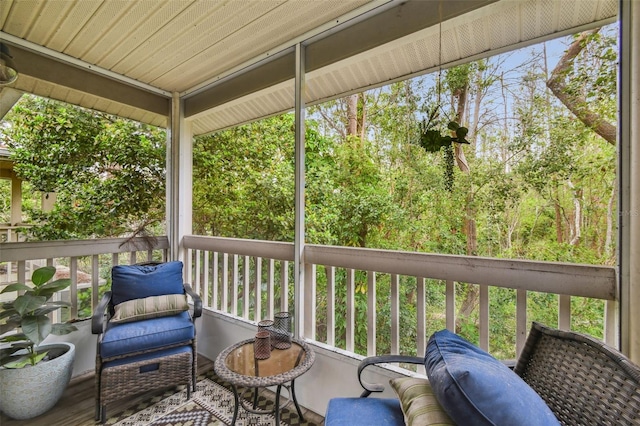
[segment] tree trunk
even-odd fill
[[[358,115],[357,111],[358,99],[358,94],[355,94],[348,97],[347,102],[347,121],[348,119],[347,128],[347,136],[354,136],[358,135]]]
[[[568,71],[572,66],[575,59],[585,46],[587,37],[598,32],[600,28],[589,31],[582,32],[569,47],[554,69],[550,79],[546,81],[547,86],[558,99],[581,121],[587,126],[611,144],[615,146],[617,133],[616,126],[611,124],[604,118],[589,109],[589,105],[586,99],[582,96],[568,90],[564,78]]]
[[[555,215],[556,235],[556,239],[558,243],[562,243],[563,241],[563,236],[562,219],[561,208],[559,202],[556,200],[554,200]]]

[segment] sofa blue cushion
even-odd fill
[[[404,425],[404,417],[398,399],[376,398],[334,398],[329,401],[326,412],[324,426],[360,426],[383,425],[393,426],[394,425]]]
[[[182,274],[183,263],[179,261],[173,261],[155,265],[117,265],[112,268],[112,303],[116,305],[129,300],[169,294],[180,294],[184,293]]]
[[[110,323],[103,337],[100,347],[102,357],[107,358],[124,355],[140,351],[159,349],[170,345],[183,343],[187,342],[195,337],[195,327],[188,312],[183,312],[177,315],[148,319],[126,323]]]
[[[540,396],[514,372],[486,352],[457,335],[446,330],[433,333],[428,342],[425,359],[425,366],[430,383],[438,400],[446,412],[458,425],[528,425],[532,426],[560,425],[555,416]]]

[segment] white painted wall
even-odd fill
[[[95,371],[95,364],[97,335],[91,334],[91,320],[87,319],[74,323],[78,330],[66,335],[58,336],[54,335],[50,335],[44,340],[43,344],[57,342],[61,341],[73,343],[76,347],[72,378],[87,373],[91,373]]]

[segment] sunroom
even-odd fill
[[[479,286],[479,347],[490,350],[489,287],[511,288],[516,294],[515,354],[521,353],[531,322],[527,315],[527,291],[558,294],[558,328],[571,329],[571,297],[604,300],[603,339],[640,364],[640,319],[634,307],[640,303],[640,177],[640,154],[633,142],[638,140],[640,76],[637,43],[640,38],[640,4],[631,0],[445,0],[199,1],[15,1],[3,2],[0,13],[2,43],[9,48],[19,74],[18,80],[0,88],[0,112],[5,115],[24,92],[167,128],[166,236],[156,238],[0,243],[0,262],[6,266],[0,285],[29,278],[31,261],[64,259],[70,269],[71,318],[78,318],[78,292],[90,287],[92,306],[98,305],[99,272],[106,255],[114,265],[125,252],[131,264],[155,256],[184,262],[186,278],[203,297],[204,313],[198,324],[198,353],[212,360],[226,347],[255,335],[256,323],[281,311],[292,312],[294,335],[312,345],[317,356],[313,368],[296,381],[299,403],[322,415],[331,397],[359,395],[356,369],[364,354],[355,354],[355,307],[356,275],[363,276],[367,297],[366,355],[380,355],[376,347],[376,277],[386,276],[391,285],[389,347],[397,353],[400,347],[398,284],[401,277],[411,277],[416,288],[417,323],[415,355],[424,356],[427,336],[425,288],[432,279],[441,282],[447,299],[442,314],[448,329],[455,329],[455,289],[459,282]],[[305,108],[366,90],[619,21],[619,71],[617,263],[613,266],[557,263],[307,244],[305,236]],[[295,114],[295,241],[284,242],[227,238],[193,234],[193,138],[290,111]],[[96,343],[83,338],[78,344],[74,376],[93,370]],[[336,345],[336,305],[346,305],[344,345]],[[318,282],[327,296],[322,337],[317,333]],[[76,273],[80,258],[91,258],[91,281],[82,287]],[[376,370],[383,381],[404,372],[393,368]],[[336,297],[336,286],[346,286],[346,298]]]

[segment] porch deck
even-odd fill
[[[63,396],[53,409],[42,415],[30,420],[15,420],[8,417],[0,413],[0,423],[4,426],[81,426],[96,425],[94,418],[95,401],[94,396],[94,376],[91,372],[72,379]],[[133,398],[121,400],[109,406],[109,415],[115,415],[122,412],[150,399],[157,394],[161,394],[163,391],[145,393]],[[316,425],[320,426],[324,424],[324,418],[318,414],[304,407],[301,407],[306,421],[301,425]],[[198,361],[198,375],[205,374],[213,369],[213,361],[199,354]],[[273,393],[268,390],[261,390],[261,395],[273,402]],[[284,424],[292,424],[287,422],[288,418],[283,418]]]

